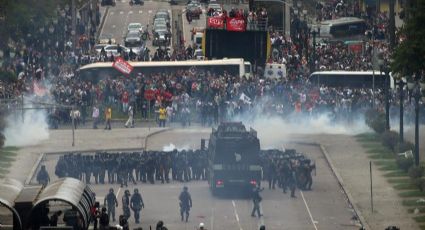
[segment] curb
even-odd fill
[[[330,167],[339,184],[347,198],[349,203],[352,207],[362,226],[367,229],[371,229],[367,223],[361,212],[357,206],[355,205],[354,200],[351,194],[347,188],[346,188],[342,178],[334,166],[325,147],[317,142],[317,145],[319,145],[321,150],[325,157],[326,161]]]
[[[29,174],[26,179],[24,184],[26,185],[30,184],[30,183],[38,168],[40,164],[44,157],[45,153],[41,153],[38,158],[36,162],[33,166]]]
[[[173,128],[165,128],[161,130],[160,130],[150,133],[144,138],[145,140],[144,139],[144,144],[142,148],[144,150],[146,150],[147,142],[148,142],[148,138],[153,136],[154,135],[160,134],[160,133],[168,131],[173,130]]]

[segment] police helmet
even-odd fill
[[[125,191],[125,194],[130,194],[130,192],[127,188]]]
[[[266,230],[265,225],[261,225],[260,228],[260,230]]]
[[[138,193],[139,191],[136,187],[134,190],[134,193]]]
[[[203,228],[204,227],[204,223],[201,222],[199,225],[199,228]]]
[[[111,193],[115,192],[114,191],[113,188],[110,188],[109,191]]]
[[[106,207],[102,207],[101,211],[102,209],[102,212],[106,212],[107,211]]]
[[[183,190],[187,191],[189,189],[187,188],[189,187],[185,186],[184,185]]]

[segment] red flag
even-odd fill
[[[114,62],[113,65],[113,67],[122,73],[127,75],[131,73],[133,69],[133,67],[121,57],[117,57]]]
[[[38,96],[43,96],[47,93],[47,89],[43,88],[45,87],[40,87],[37,82],[34,81],[33,84],[33,88],[34,94],[36,94]]]

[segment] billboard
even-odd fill
[[[242,32],[212,29],[207,29],[205,32],[205,52],[205,56],[209,59],[234,58],[242,58],[245,60],[249,61],[253,64],[264,65],[267,59],[270,42],[268,42],[269,37],[267,31],[246,31]]]

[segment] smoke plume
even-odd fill
[[[6,119],[6,127],[4,133],[6,139],[5,146],[18,146],[18,147],[35,145],[49,138],[49,133],[47,121],[47,114],[46,110],[42,109],[36,109],[34,104],[31,102],[31,98],[25,96],[24,101],[24,106],[25,110],[16,109],[18,110],[13,110]]]

